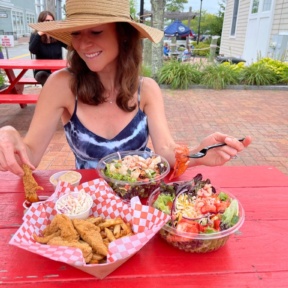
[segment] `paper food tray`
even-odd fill
[[[63,262],[88,273],[98,278],[102,279],[115,270],[143,247],[162,227],[171,217],[154,208],[141,204],[138,197],[134,197],[129,205],[123,202],[113,191],[104,179],[99,178],[92,181],[83,183],[75,188],[64,182],[59,182],[54,192],[45,202],[33,203],[29,209],[24,215],[23,219],[23,223],[14,235],[9,244],[13,245],[36,254],[46,257],[53,260]],[[90,216],[102,216],[106,218],[113,218],[120,217],[132,224],[132,228],[135,235],[121,238],[114,241],[109,244],[109,251],[106,264],[86,264],[80,249],[62,246],[55,246],[36,243],[33,237],[33,233],[40,235],[44,228],[49,224],[56,214],[55,205],[57,199],[64,194],[70,191],[78,191],[84,189],[86,193],[90,194],[93,200],[92,212]]]

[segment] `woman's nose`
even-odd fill
[[[87,35],[82,35],[78,40],[77,38],[78,45],[81,47],[86,47],[92,45],[92,41],[91,37],[90,37]]]

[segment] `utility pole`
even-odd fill
[[[201,20],[202,6],[202,0],[199,1],[201,1],[200,4],[200,12],[198,26],[198,31],[197,40],[197,44],[199,44],[200,36],[200,24]]]
[[[140,18],[140,23],[143,23],[144,21],[143,17],[144,11],[144,0],[140,0],[140,16],[139,14]]]

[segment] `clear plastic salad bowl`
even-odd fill
[[[144,202],[155,189],[159,187],[161,181],[167,176],[170,171],[170,167],[168,161],[162,157],[152,152],[144,151],[124,151],[111,154],[101,159],[98,164],[97,169],[100,177],[102,177],[121,198],[128,201],[135,196],[139,196],[140,200]],[[130,163],[123,163],[123,159],[126,158],[131,156],[137,158],[139,155],[139,161],[137,160],[130,168]],[[150,163],[148,168],[145,166],[147,161],[154,163]],[[140,169],[141,176],[137,177]],[[143,166],[142,168],[138,167]]]
[[[229,201],[238,202],[237,209],[237,216],[234,224],[225,227],[225,224],[219,221],[218,231],[210,228],[206,232],[199,230],[199,226],[203,228],[202,225],[197,224],[197,222],[202,224],[205,217],[191,218],[182,216],[182,221],[178,219],[184,229],[179,229],[177,222],[173,222],[173,213],[168,211],[169,209],[165,212],[171,215],[171,219],[160,231],[161,237],[169,244],[181,250],[193,253],[204,253],[214,251],[225,245],[231,235],[240,229],[244,222],[245,218],[245,213],[241,203],[230,193],[222,192],[229,196]],[[163,187],[159,187],[151,194],[148,200],[148,204],[153,207],[158,206],[155,203],[160,194],[163,193]],[[165,184],[163,185],[172,185],[176,183],[180,185],[187,183],[188,181],[184,182],[177,182]],[[208,213],[206,215],[210,218],[214,217],[217,219],[216,213]],[[155,207],[164,212],[168,208],[164,204],[161,208]],[[171,211],[175,208],[175,202],[169,204]],[[198,225],[196,231],[193,231],[194,226],[191,226],[191,220],[193,224]],[[222,218],[218,215],[220,220]],[[191,228],[187,229],[187,226]]]

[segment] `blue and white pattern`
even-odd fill
[[[115,137],[109,140],[97,135],[86,128],[81,122],[77,116],[77,100],[76,98],[75,110],[69,122],[64,127],[67,140],[76,158],[76,169],[87,169],[96,168],[99,160],[107,155],[119,151],[138,150],[142,151],[151,149],[146,148],[149,136],[147,117],[145,113],[139,108],[137,113],[128,125]],[[138,107],[140,103],[140,88],[138,94]]]

